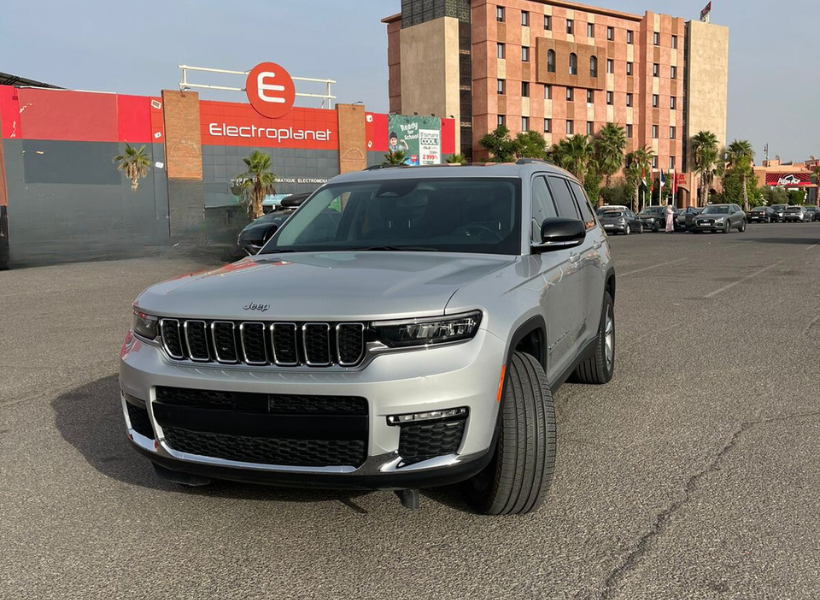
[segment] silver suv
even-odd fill
[[[581,186],[570,174],[544,163],[523,160],[515,165],[393,168],[339,175],[312,195],[255,256],[211,272],[189,275],[149,287],[134,302],[134,323],[120,354],[121,399],[129,438],[165,478],[189,485],[206,484],[213,478],[284,485],[397,490],[405,506],[417,506],[418,489],[461,482],[474,509],[490,514],[527,513],[541,505],[553,476],[556,438],[552,395],[567,378],[594,385],[609,382],[613,372],[615,275],[606,234],[601,230]]]

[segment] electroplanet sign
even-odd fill
[[[291,127],[284,128],[266,127],[257,127],[256,125],[244,126],[229,125],[225,122],[219,123],[213,122],[208,125],[210,135],[216,137],[263,138],[276,141],[301,140],[330,141],[332,133],[330,129],[318,130],[295,129]]]

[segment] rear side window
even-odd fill
[[[541,225],[546,218],[553,218],[557,216],[555,206],[549,189],[547,185],[545,177],[537,177],[533,180],[532,189],[532,210],[531,237],[532,241],[541,242]]]
[[[565,179],[557,177],[549,177],[549,186],[554,199],[557,211],[559,217],[566,218],[581,219],[575,202]]]
[[[574,193],[580,210],[582,220],[585,222],[586,229],[588,230],[594,227],[596,223],[593,214],[593,212],[586,195],[580,186],[575,181],[570,181],[570,186]]]

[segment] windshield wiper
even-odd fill
[[[376,246],[356,248],[349,249],[351,251],[437,251],[437,248],[432,247],[414,246],[392,246],[387,245],[383,246]]]

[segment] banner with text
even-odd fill
[[[435,117],[390,115],[388,119],[388,150],[392,152],[403,151],[406,156],[405,164],[413,166],[424,165],[440,164],[442,151],[441,119]]]

